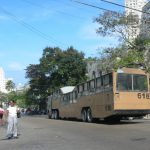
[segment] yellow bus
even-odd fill
[[[110,120],[108,119],[119,120],[125,117],[139,117],[147,115],[145,114],[150,114],[150,105],[149,78],[149,74],[145,72],[145,71],[141,69],[129,68],[122,68],[100,76],[93,79],[77,85],[75,86],[70,86],[61,88],[57,91],[56,91],[48,97],[48,114],[49,118],[55,119],[64,118],[72,118],[81,119],[85,122],[91,122],[97,119],[103,119]]]

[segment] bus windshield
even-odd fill
[[[117,90],[120,91],[146,91],[144,92],[148,91],[148,87],[147,76],[145,75],[134,74],[118,73],[117,78]]]

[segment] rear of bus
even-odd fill
[[[149,75],[144,71],[140,69],[127,68],[123,68],[114,73],[114,87],[115,85],[114,92],[114,110],[115,116],[124,117],[140,117],[150,113],[150,102],[149,83]]]

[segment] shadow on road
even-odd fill
[[[103,121],[99,120],[101,121],[95,122],[99,124],[114,125],[119,125],[132,124],[140,124],[144,122],[140,120],[141,121],[135,120],[137,121],[133,120],[135,121],[131,120],[127,120],[115,121],[111,120],[113,121]]]
[[[140,119],[142,120],[119,120],[121,121],[113,120],[96,120],[91,123],[95,124],[99,124],[112,125],[119,125],[134,124],[140,124],[144,122],[144,120]],[[83,121],[81,120],[76,119],[72,118],[74,119],[57,119],[59,120],[66,121],[81,122]],[[86,123],[85,121],[84,123]]]

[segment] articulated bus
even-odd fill
[[[124,117],[139,117],[147,115],[145,114],[150,114],[150,103],[149,80],[149,74],[145,72],[145,71],[141,69],[129,68],[123,68],[100,76],[96,78],[74,86],[70,86],[61,88],[57,91],[56,91],[48,97],[48,114],[49,118],[56,119],[62,118],[66,119],[73,118],[80,119],[85,122],[91,122],[97,119],[102,119],[107,120],[111,119],[120,121]]]

